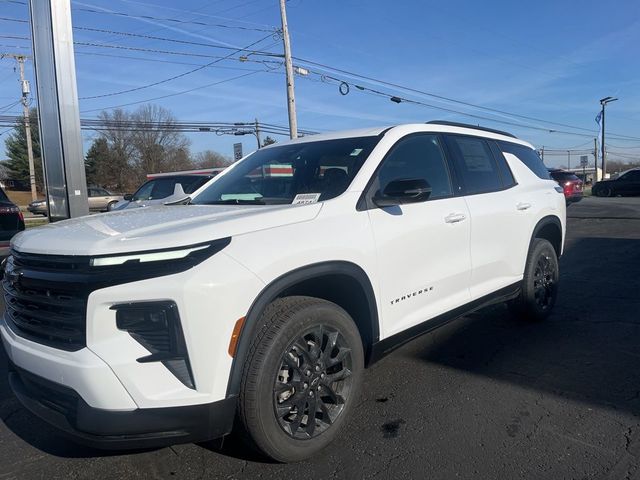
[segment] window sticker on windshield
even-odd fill
[[[317,203],[322,193],[306,193],[304,194],[297,194],[291,203],[294,205],[308,204]]]
[[[355,148],[350,154],[350,156],[357,156],[364,150],[361,148]]]

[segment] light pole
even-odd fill
[[[609,96],[600,100],[601,107],[602,107],[601,111],[602,131],[601,145],[602,167],[602,180],[606,179],[605,178],[606,172],[606,163],[605,140],[605,106],[609,103],[619,99]]]

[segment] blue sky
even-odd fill
[[[600,98],[611,95],[621,98],[607,108],[607,132],[639,139],[610,139],[610,158],[628,159],[640,153],[640,1],[620,0],[605,4],[590,0],[529,2],[451,0],[445,3],[423,0],[380,1],[332,0],[289,0],[288,12],[294,56],[461,101],[541,119],[546,122],[519,119],[396,89],[307,65],[314,71],[346,80],[352,84],[349,95],[340,95],[336,82],[324,82],[318,74],[295,78],[299,126],[321,131],[442,119],[475,123],[508,130],[540,147],[560,149],[592,149]],[[282,43],[265,31],[280,25],[278,0],[72,0],[74,25],[229,47],[243,47],[267,36],[253,48],[281,54]],[[251,62],[240,62],[236,56],[170,82],[128,93],[80,101],[81,117],[94,117],[100,109],[150,99],[221,81],[218,85],[155,101],[184,121],[251,121],[256,117],[263,122],[287,125],[287,115],[283,68],[276,63],[259,63],[273,58],[251,54]],[[178,52],[184,55],[76,45],[77,85],[80,98],[114,93],[160,81],[214,60],[206,55],[227,55],[231,51],[224,49],[76,29],[75,42]],[[398,104],[356,89],[355,84],[433,105],[510,122],[547,129],[554,128],[588,135],[566,135],[477,119],[405,102]],[[194,152],[210,148],[231,156],[232,144],[241,139],[246,153],[256,145],[253,137],[218,136],[212,133],[189,134]],[[0,20],[0,51],[28,52],[29,41],[2,37],[29,35],[28,24]],[[10,103],[19,89],[11,60],[0,60],[0,107]],[[28,19],[27,5],[13,1],[0,0],[0,17]],[[567,155],[546,155],[546,162],[552,166],[566,164]],[[167,21],[166,19],[227,25],[234,29]],[[86,10],[155,17],[163,20],[134,18]],[[584,128],[588,131],[548,125],[548,121]],[[17,106],[1,114],[20,113]],[[251,73],[235,81],[229,78]],[[85,132],[87,142],[95,134]]]

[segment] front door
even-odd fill
[[[463,198],[454,196],[452,178],[438,134],[412,134],[403,138],[388,153],[377,172],[367,195],[371,198],[393,180],[406,179],[425,179],[433,189],[427,201],[383,208],[375,207],[369,202],[368,212],[377,248],[379,287],[381,294],[381,336],[386,337],[423,322],[468,302],[470,298],[469,289],[471,263],[469,250],[470,232],[469,213]]]

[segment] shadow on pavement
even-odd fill
[[[438,336],[438,340],[416,354],[426,361],[469,372],[473,374],[587,403],[640,414],[640,266],[640,240],[603,238],[583,238],[569,245],[561,262],[561,288],[559,300],[551,317],[542,323],[526,323],[510,317],[505,306],[495,306],[462,319],[446,327],[447,333]]]

